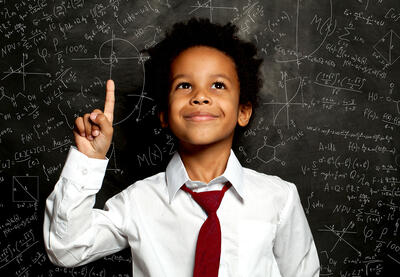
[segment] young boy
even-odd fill
[[[315,245],[294,184],[284,181],[278,177],[263,174],[241,166],[231,149],[235,129],[248,125],[260,86],[259,69],[261,61],[254,58],[257,49],[251,44],[236,37],[237,28],[230,24],[224,26],[213,24],[206,20],[192,20],[187,23],[176,24],[163,41],[149,51],[151,58],[148,62],[149,72],[159,79],[150,87],[159,94],[160,121],[163,127],[168,127],[179,141],[178,151],[172,158],[165,171],[135,183],[107,201],[104,210],[93,209],[96,193],[100,189],[107,165],[106,154],[111,143],[114,102],[114,84],[110,79],[107,83],[104,111],[97,110],[76,119],[74,133],[77,149],[71,148],[61,176],[52,193],[47,199],[44,226],[44,239],[47,252],[51,261],[61,266],[71,267],[84,264],[127,247],[131,247],[133,276],[175,277],[186,276],[220,276],[315,277],[319,275],[319,261]]]

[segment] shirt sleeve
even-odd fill
[[[320,265],[317,251],[310,228],[303,210],[296,186],[292,183],[288,183],[288,196],[286,204],[281,212],[274,245],[274,254],[282,277],[319,277]]]
[[[59,266],[70,267],[81,265],[102,257],[116,252],[126,247],[128,243],[124,233],[124,218],[126,214],[125,195],[123,191],[107,201],[103,210],[93,208],[95,201],[95,195],[101,187],[107,166],[108,160],[94,159],[90,158],[78,151],[75,147],[71,147],[65,164],[60,177],[56,184],[52,193],[47,197],[44,219],[43,231],[45,248],[51,261]]]

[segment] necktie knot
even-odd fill
[[[217,191],[195,192],[194,192],[188,188],[184,184],[182,187],[183,190],[191,194],[193,199],[206,211],[207,215],[210,215],[216,212],[219,207],[225,192],[228,190],[231,185],[230,183],[226,185],[225,185],[222,190]]]

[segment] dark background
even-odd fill
[[[43,248],[42,227],[45,200],[58,178],[73,138],[71,129],[76,116],[103,107],[106,80],[111,77],[117,85],[113,144],[109,154],[110,161],[103,186],[98,195],[96,207],[102,207],[106,199],[134,182],[164,169],[176,145],[172,138],[158,126],[155,116],[155,103],[143,88],[146,80],[142,62],[147,58],[138,52],[161,41],[167,28],[176,22],[195,16],[222,23],[233,22],[240,28],[240,36],[255,43],[264,62],[263,67],[264,84],[261,94],[261,105],[256,111],[254,121],[235,146],[235,151],[243,165],[268,174],[277,175],[296,184],[315,239],[321,263],[321,276],[395,276],[388,271],[400,268],[399,155],[400,97],[400,2],[396,0],[315,0],[227,1],[129,0],[90,1],[86,0],[12,1],[0,0],[0,272],[2,276],[131,276],[130,255],[128,250],[78,268],[70,269],[59,268],[50,263]]]

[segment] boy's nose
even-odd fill
[[[196,93],[191,99],[191,104],[196,105],[209,104],[211,103],[211,99],[204,94],[202,93]]]

